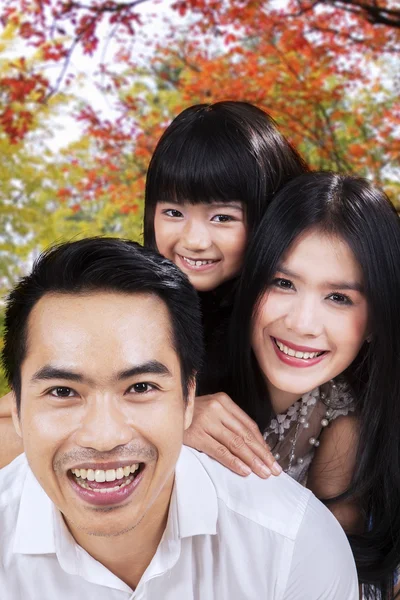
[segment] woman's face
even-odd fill
[[[167,258],[171,260],[186,274],[197,291],[210,291],[216,288],[222,283],[235,277],[241,269],[247,240],[247,230],[243,205],[238,201],[231,202],[216,202],[209,204],[179,204],[159,202],[156,206],[154,226],[156,243],[159,252]]]
[[[273,282],[262,298],[253,320],[252,344],[255,355],[267,382],[275,412],[282,412],[303,394],[339,375],[353,362],[368,334],[368,306],[363,290],[363,282],[361,270],[348,245],[341,239],[312,230],[300,236],[281,260]]]

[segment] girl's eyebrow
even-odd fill
[[[211,205],[214,208],[222,209],[225,208],[230,208],[237,209],[243,211],[243,206],[242,202],[238,201],[231,201],[223,202],[215,201],[217,202],[212,202]]]
[[[364,294],[364,289],[361,283],[354,281],[325,281],[321,284],[325,287],[334,289],[347,290],[352,290]],[[281,273],[287,276],[304,282],[304,279],[298,274],[288,269],[281,265],[278,265],[277,272]]]

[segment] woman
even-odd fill
[[[277,128],[275,123],[267,113],[246,102],[226,101],[213,104],[200,104],[187,108],[175,118],[159,140],[148,169],[145,200],[144,243],[178,264],[201,295],[207,359],[199,378],[196,426],[191,429],[186,442],[195,447],[205,447],[208,453],[243,476],[253,471],[262,477],[280,473],[280,468],[271,455],[254,422],[222,392],[221,381],[225,367],[226,333],[231,314],[236,281],[241,269],[247,244],[275,193],[289,180],[309,170],[304,161]],[[226,427],[222,436],[216,440],[214,433],[214,421],[224,420]],[[10,411],[8,398],[0,400],[5,412]],[[2,463],[2,451],[0,446],[0,467]]]
[[[308,486],[329,506],[348,533],[366,598],[392,598],[394,573],[400,561],[400,255],[400,221],[393,207],[382,192],[363,179],[331,173],[314,173],[303,175],[289,183],[274,199],[249,247],[236,297],[230,335],[231,361],[225,389],[246,413],[255,420],[282,466],[289,474]]]

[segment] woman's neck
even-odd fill
[[[271,405],[275,414],[281,414],[286,412],[301,396],[297,394],[281,390],[275,387],[269,382],[267,382],[268,391],[270,396]]]

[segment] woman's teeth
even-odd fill
[[[91,469],[72,469],[71,471],[75,476],[75,477],[83,480],[94,481],[101,483],[106,481],[109,482],[122,479],[129,476],[130,474],[134,474],[139,468],[139,463],[128,466],[122,467],[115,469],[103,470],[99,469],[95,470]]]
[[[281,342],[274,338],[275,343],[279,349],[280,351],[289,356],[290,356],[302,359],[309,359],[314,358],[319,356],[324,353],[322,352],[307,352],[295,351],[294,349],[290,348],[283,344]]]
[[[182,259],[191,266],[194,267],[198,267],[210,264],[216,261],[212,260],[193,260],[182,256]]]

